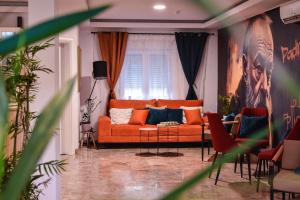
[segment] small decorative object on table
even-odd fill
[[[162,126],[160,127],[169,126],[176,126],[181,125],[176,121],[168,121],[166,122],[162,122],[156,126]]]
[[[158,138],[158,143],[163,142],[176,142],[177,144],[177,151],[174,155],[172,152],[169,152],[159,153],[159,148],[157,148],[157,154],[161,156],[171,157],[174,156],[180,156],[178,147],[179,139],[179,125],[181,124],[176,121],[168,121],[166,122],[162,122],[159,124],[157,124],[158,132],[157,134]],[[182,153],[181,155],[183,155]]]

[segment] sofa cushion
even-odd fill
[[[191,136],[198,135],[200,136],[202,132],[202,127],[199,125],[193,125],[181,124],[179,127],[179,136]]]
[[[129,119],[129,124],[134,125],[144,125],[146,121],[149,111],[150,110],[133,110],[130,120]]]
[[[114,124],[116,125],[112,125],[111,130],[111,135],[114,136],[140,136],[140,132],[139,129],[142,128],[156,128],[156,125],[123,125],[118,125]],[[156,135],[157,132],[155,131],[150,131],[152,135]]]
[[[181,124],[183,119],[183,113],[182,109],[172,109],[168,108],[167,111],[167,117],[168,121],[175,121]]]
[[[274,177],[273,182],[273,188],[277,190],[285,191],[289,192],[300,193],[300,175],[295,173],[294,172],[293,170],[289,170],[281,169],[279,173]]]
[[[282,159],[282,168],[284,169],[288,169],[293,170],[297,167],[300,166],[300,158],[299,153],[300,155],[300,141],[298,140],[284,140],[284,147]]]
[[[190,106],[188,107],[197,106],[203,106],[203,101],[201,100],[172,100],[158,99],[157,102],[157,106],[167,106],[169,108],[179,108],[181,106]]]
[[[156,106],[156,101],[155,99],[149,100],[122,100],[112,99],[110,102],[110,108],[126,108],[141,109],[145,109],[147,104],[149,104],[153,106]]]
[[[201,118],[201,113],[199,109],[195,109],[197,110],[184,110],[188,126],[189,125],[199,125],[203,123],[202,116]]]
[[[183,109],[183,123],[187,123],[187,120],[186,119],[184,110],[194,110],[199,109],[202,117],[203,115],[203,107],[201,106],[191,106],[193,107],[186,106],[180,106],[181,109]]]
[[[150,109],[146,123],[149,124],[155,125],[161,123],[159,122],[163,122],[168,121],[167,109],[154,109],[150,108],[149,111]]]
[[[245,138],[252,137],[250,136],[258,132],[267,127],[268,121],[267,117],[263,116],[262,118],[261,116],[257,117],[242,116],[241,121],[240,133],[240,137]]]
[[[111,123],[114,124],[128,124],[129,121],[132,113],[132,111],[134,109],[130,108],[123,109],[115,108],[111,108],[110,111]]]

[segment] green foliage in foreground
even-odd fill
[[[13,200],[23,199],[27,197],[22,197],[22,192],[26,186],[40,177],[38,173],[43,169],[45,173],[49,175],[54,173],[58,173],[63,170],[64,162],[62,161],[54,161],[40,165],[36,165],[39,159],[51,138],[54,132],[56,125],[59,120],[64,108],[68,101],[74,86],[76,78],[74,78],[67,83],[65,87],[60,90],[52,99],[37,118],[36,122],[30,137],[24,147],[17,162],[5,162],[5,160],[10,158],[5,158],[5,144],[9,129],[8,126],[8,101],[5,84],[1,75],[0,76],[0,158],[0,182],[5,184],[1,186],[0,199]],[[48,38],[57,34],[103,11],[111,6],[108,5],[81,12],[74,13],[56,18],[30,28],[0,42],[0,56],[2,57],[19,49],[32,44],[38,41]],[[9,169],[10,177],[6,180],[5,163],[9,163],[13,164],[11,168],[10,167],[6,168]],[[33,178],[31,178],[34,172]]]

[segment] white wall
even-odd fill
[[[23,27],[26,27],[28,23],[28,19],[27,21],[28,16],[27,13],[23,13],[24,12],[20,13],[0,13],[0,27],[17,27],[17,17],[20,16],[22,17],[23,21]]]
[[[99,60],[101,59],[98,40],[96,35],[91,34],[91,31],[85,30],[80,30],[79,35],[79,45],[82,51],[81,58],[81,76],[84,77],[91,77],[91,84],[89,90],[91,91],[94,83],[94,79],[92,77],[93,65],[93,61]],[[96,105],[100,101],[102,102],[97,106],[95,111],[92,113],[91,118],[91,123],[94,129],[97,130],[97,125],[98,117],[101,115],[105,115],[107,99],[109,91],[109,88],[106,80],[101,80],[96,82],[95,89],[94,89],[92,97],[96,99],[95,100]],[[86,99],[89,97],[87,96],[82,99]],[[81,109],[84,110],[83,106]]]
[[[54,73],[47,74],[41,73],[37,74],[40,76],[39,83],[39,91],[36,96],[36,101],[30,106],[33,111],[41,112],[43,108],[55,93],[57,89],[57,79],[58,53],[58,40],[57,38],[53,41],[56,45],[45,50],[39,53],[38,56],[40,59],[42,64],[52,69]],[[55,0],[42,0],[44,1],[36,0],[29,0],[28,13],[28,22],[29,26],[31,26],[46,19],[51,18],[55,16]],[[46,200],[58,200],[60,196],[59,183],[59,177],[54,177],[51,181],[47,188],[43,191],[46,196],[41,196],[41,199]],[[42,157],[40,161],[43,162],[58,159],[58,153],[57,149],[59,146],[59,137],[54,137],[48,146]]]

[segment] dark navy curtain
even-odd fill
[[[198,71],[199,70],[202,57],[208,35],[208,33],[191,33],[181,32],[179,33],[175,33],[176,42],[179,55],[185,76],[189,85],[188,93],[186,97],[187,100],[192,100],[197,99],[197,96],[194,90],[193,85],[197,75]]]

